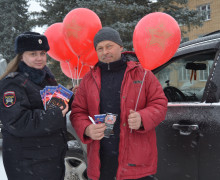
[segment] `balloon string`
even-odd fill
[[[78,71],[79,67],[80,56],[76,56],[78,57],[77,70],[76,69],[77,73],[77,85],[79,85],[79,69]]]
[[[136,111],[139,100],[141,91],[142,89],[144,80],[147,72],[146,73],[146,69],[144,75],[142,82],[139,92],[137,100],[134,111]]]
[[[73,78],[72,72],[70,66],[69,61],[70,60],[66,61],[68,65],[71,76],[71,80],[72,80],[73,87],[75,87],[75,84]]]
[[[79,77],[80,77],[84,64],[83,66],[83,63],[79,72]]]
[[[78,68],[74,68],[74,73],[75,81],[77,78],[77,70],[76,69]]]
[[[137,100],[134,111],[138,110],[137,109],[137,107],[139,100],[140,94],[142,89],[144,80],[147,72],[146,71],[145,69],[144,77],[143,78],[139,92]],[[130,129],[130,133],[132,133],[132,129]]]
[[[142,81],[141,86],[139,91],[137,100],[134,110],[135,112],[137,109],[137,107],[140,96],[141,92],[144,82],[145,77],[147,73],[146,69],[144,72],[144,76]],[[132,129],[131,128],[130,133],[132,133]]]

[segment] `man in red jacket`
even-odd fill
[[[94,46],[98,55],[99,61],[91,71],[86,74],[81,82],[72,105],[72,110],[70,118],[73,126],[82,142],[87,145],[87,161],[88,165],[87,172],[89,179],[96,180],[111,180],[115,179],[119,180],[130,179],[151,180],[157,169],[157,153],[155,128],[159,123],[165,119],[167,108],[167,99],[159,82],[150,70],[144,70],[138,62],[134,53],[122,53],[123,49],[123,45],[119,33],[115,30],[109,27],[103,27],[96,35],[94,39]],[[112,113],[117,117],[110,137],[104,137],[104,132],[106,128],[105,123],[96,124],[92,124],[88,117],[91,116],[94,120],[94,115]]]

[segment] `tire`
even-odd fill
[[[66,170],[65,172],[65,176],[64,180],[87,180],[88,178],[87,179],[86,167],[86,163],[83,157],[83,154],[82,154],[78,152],[69,150],[70,151],[67,151],[65,159],[65,166]]]

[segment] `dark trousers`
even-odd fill
[[[152,176],[149,176],[145,177],[137,179],[128,179],[131,180],[154,180],[154,177]],[[114,178],[111,180],[116,180]],[[91,180],[93,179],[89,179],[87,180]]]
[[[154,180],[154,177],[152,176],[145,176],[147,177],[138,178],[140,179],[135,179],[136,180]],[[133,180],[133,179],[129,179],[129,180]]]
[[[116,175],[118,167],[118,156],[108,156],[101,153],[100,152],[101,166],[100,172],[100,176],[99,180],[115,180]],[[146,176],[148,177],[144,177],[137,179],[134,180],[154,180],[153,176]],[[128,179],[131,180],[133,179]],[[90,178],[89,180],[91,180]]]

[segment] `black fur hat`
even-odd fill
[[[38,33],[34,32],[25,32],[16,37],[15,42],[15,53],[18,54],[23,53],[25,51],[30,51],[43,50],[48,51],[50,49],[49,46],[48,42],[47,37]]]

